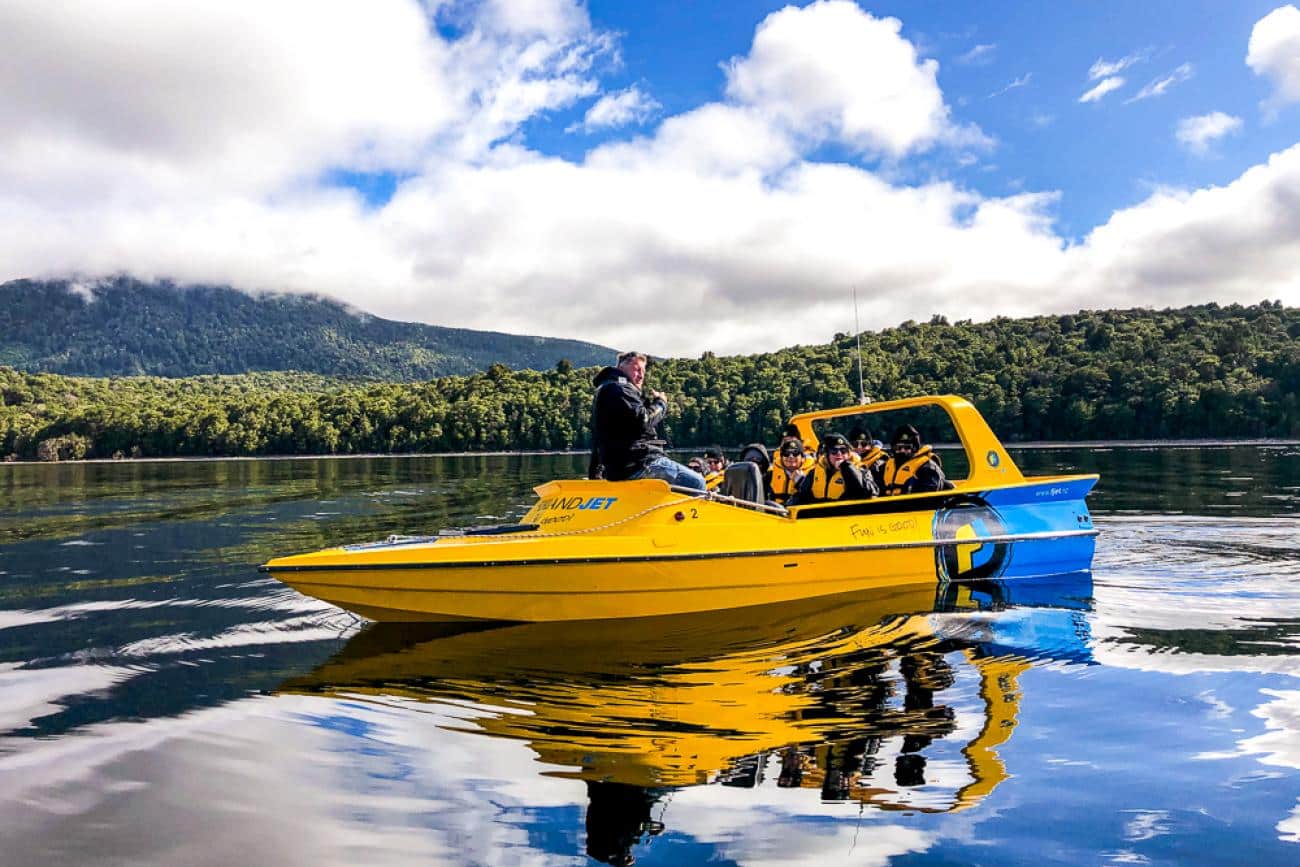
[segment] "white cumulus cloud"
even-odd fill
[[[1065,258],[1072,260],[1068,280],[1074,287],[1090,287],[1091,307],[1105,307],[1137,302],[1160,306],[1189,304],[1208,299],[1245,301],[1277,297],[1290,304],[1300,299],[1300,144],[1272,156],[1266,164],[1253,167],[1229,185],[1193,190],[1160,190],[1138,205],[1116,212],[1107,223],[1090,232],[1083,245],[1069,250]]]
[[[250,191],[339,164],[373,168],[406,167],[417,161],[423,143],[449,127],[467,108],[446,74],[446,46],[424,37],[426,22],[417,5],[401,0],[378,0],[363,10],[340,0],[264,3],[242,0],[177,9],[157,0],[122,0],[73,7],[36,0],[16,0],[0,5],[0,94],[0,188],[30,191],[46,200],[52,192],[84,198],[87,192],[127,196],[199,186]]]
[[[1275,91],[1266,106],[1271,112],[1289,103],[1300,102],[1300,9],[1293,5],[1285,5],[1272,11],[1254,25],[1249,41],[1246,62],[1256,74],[1271,79],[1275,86]]]
[[[1185,118],[1179,121],[1176,131],[1176,139],[1194,153],[1202,154],[1206,152],[1212,143],[1229,134],[1239,131],[1243,125],[1241,119],[1219,111],[1202,115]]]
[[[588,109],[582,122],[569,129],[581,129],[588,132],[644,122],[655,111],[660,107],[658,102],[635,86],[620,91],[604,95]]]
[[[926,148],[954,132],[937,80],[938,62],[919,59],[914,45],[900,36],[901,22],[892,18],[874,18],[846,0],[820,0],[805,8],[787,7],[768,16],[758,27],[749,54],[729,62],[727,94],[739,103],[753,106],[795,134],[813,140],[837,140],[865,152],[879,152],[895,157]]]

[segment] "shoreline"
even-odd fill
[[[588,455],[588,449],[569,450],[505,450],[474,452],[376,453],[340,454],[299,454],[252,456],[184,456],[121,458],[98,458],[55,461],[26,460],[0,461],[0,467],[17,466],[47,466],[97,464],[128,465],[160,463],[319,460],[457,458],[519,456]],[[1277,447],[1300,446],[1300,439],[1272,438],[1251,438],[1247,439],[1209,439],[1034,441],[1021,443],[1003,443],[1008,452],[1023,449],[1084,448],[1098,450],[1115,449],[1168,448],[1172,449],[1219,448],[1246,446],[1270,446]],[[938,443],[934,446],[939,449],[961,448],[959,443]],[[686,454],[698,449],[669,449],[668,454]]]

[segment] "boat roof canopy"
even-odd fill
[[[805,445],[815,449],[819,441],[813,426],[814,422],[851,416],[858,417],[910,409],[939,407],[948,415],[965,450],[970,470],[965,483],[976,486],[1012,484],[1023,481],[1024,476],[975,406],[965,398],[953,395],[930,395],[835,408],[798,414],[791,418],[791,423],[797,427]]]

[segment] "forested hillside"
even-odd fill
[[[71,292],[69,281],[14,281],[0,285],[0,364],[24,370],[95,376],[134,375],[183,376],[295,370],[347,378],[404,381],[481,371],[497,362],[513,368],[547,369],[565,358],[579,365],[605,363],[613,350],[584,342],[396,322],[358,313],[332,300],[302,295],[252,295],[226,287],[179,287],[165,283],[148,283],[123,277]]]
[[[931,393],[954,393],[970,397],[1005,440],[1226,437],[1294,437],[1300,435],[1300,310],[1267,303],[1249,307],[1212,305],[1165,311],[1131,310],[950,324],[940,319],[861,335],[866,389],[877,400]],[[513,371],[500,364],[483,373],[408,384],[347,384],[322,378],[275,374],[171,380],[154,378],[89,379],[27,374],[0,368],[0,453],[23,458],[130,455],[240,455],[572,448],[587,446],[592,370],[561,363],[546,371]],[[651,365],[647,384],[670,394],[669,435],[678,446],[775,440],[781,423],[796,411],[854,403],[857,383],[853,338],[843,334],[834,343],[750,356],[671,360]]]

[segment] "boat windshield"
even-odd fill
[[[852,439],[855,430],[867,431],[888,448],[891,436],[898,427],[910,424],[918,429],[924,442],[930,444],[939,455],[947,478],[958,485],[969,476],[970,462],[952,419],[944,408],[936,404],[871,412],[870,405],[863,407],[864,412],[814,420],[811,425],[819,440],[833,432],[842,434]]]

